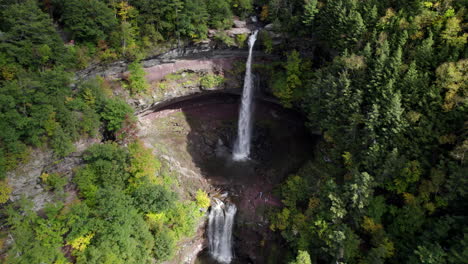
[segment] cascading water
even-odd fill
[[[255,43],[257,36],[258,31],[255,31],[249,38],[248,42],[249,48],[249,53],[246,65],[246,70],[245,74],[242,98],[241,106],[239,114],[238,129],[238,135],[234,146],[233,153],[233,160],[244,160],[248,158],[250,153],[250,145],[252,125],[251,116],[252,118],[253,88],[253,82],[251,68],[253,47]]]
[[[213,258],[220,263],[226,264],[230,263],[233,257],[232,248],[232,230],[234,221],[234,217],[236,213],[237,209],[235,205],[228,203],[224,203],[220,200],[215,198],[211,208],[210,215],[209,213],[208,231],[209,251]]]

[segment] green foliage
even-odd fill
[[[155,246],[153,250],[154,255],[158,260],[163,261],[171,259],[175,253],[176,249],[176,244],[177,240],[173,231],[168,228],[164,226],[153,231],[153,233],[155,242]]]
[[[288,34],[291,44],[300,39],[304,45],[278,45],[289,55],[283,69],[275,72],[272,81],[273,92],[286,107],[300,108],[307,115],[309,127],[323,132],[324,139],[313,163],[287,179],[279,191],[285,206],[272,214],[271,228],[280,231],[293,252],[298,252],[298,262],[309,262],[307,251],[319,262],[329,263],[344,260],[349,263],[464,263],[468,259],[466,217],[459,212],[466,206],[466,105],[466,35],[464,31],[465,1],[363,1],[267,0],[254,3],[262,8],[261,21],[274,24],[275,31]],[[166,178],[159,177],[161,164],[139,143],[131,143],[135,130],[132,109],[119,99],[108,99],[105,82],[93,81],[76,84],[64,69],[86,68],[90,63],[111,61],[121,56],[130,59],[138,58],[156,42],[197,41],[207,38],[208,28],[225,29],[232,26],[232,13],[246,18],[252,10],[253,0],[102,1],[94,0],[11,1],[1,1],[0,22],[0,202],[7,201],[10,189],[4,179],[7,171],[28,160],[31,148],[53,147],[57,157],[64,157],[74,151],[73,142],[83,136],[95,136],[103,121],[107,139],[114,137],[128,148],[108,143],[92,147],[84,156],[85,164],[77,170],[73,179],[84,202],[65,206],[50,204],[39,217],[24,201],[6,210],[8,230],[14,238],[5,255],[5,263],[68,263],[61,249],[68,244],[77,263],[144,263],[169,259],[173,255],[178,239],[192,234],[207,199],[199,192],[196,203],[177,201],[168,188]],[[141,65],[135,63],[130,66],[130,87],[134,94],[147,90]],[[220,31],[215,38],[229,46],[244,44],[244,35],[232,38]],[[64,177],[51,175],[43,181],[52,190],[59,191],[66,182]],[[219,77],[207,76],[200,85],[208,89],[223,83]],[[263,31],[260,37],[267,54],[272,51],[272,39]],[[78,43],[64,46],[54,24],[65,31],[62,37],[75,39]],[[309,48],[315,46],[313,70],[308,65]],[[290,51],[289,46],[301,51]]]
[[[130,90],[132,94],[136,94],[145,92],[149,87],[149,85],[146,80],[145,77],[145,72],[140,62],[139,61],[135,61],[128,65],[130,75],[128,79],[128,84],[127,86],[129,90]]]
[[[134,206],[142,212],[145,213],[165,211],[172,207],[177,197],[174,193],[159,185],[149,184],[151,185],[142,185],[137,188],[131,193],[135,203]]]
[[[307,25],[311,25],[313,22],[315,16],[318,12],[317,3],[319,2],[316,0],[309,0],[305,2],[304,9],[304,18],[303,23]]]
[[[253,0],[233,0],[231,1],[231,5],[233,8],[233,12],[237,15],[243,17],[245,17],[252,13],[253,5]]]
[[[68,244],[73,246],[73,254],[76,258],[78,263],[125,263],[148,263],[153,257],[158,261],[167,260],[172,257],[175,251],[177,241],[183,237],[193,234],[197,222],[200,215],[194,202],[185,203],[177,200],[176,194],[163,186],[152,183],[148,177],[153,177],[157,175],[149,175],[157,172],[156,167],[160,163],[154,163],[154,157],[139,141],[129,144],[128,148],[121,147],[114,143],[101,144],[90,147],[83,157],[87,165],[78,170],[74,179],[85,202],[74,205],[69,211],[67,218],[67,225],[71,226],[70,231],[66,238]]]
[[[289,263],[292,264],[312,264],[309,253],[306,251],[299,250],[296,258],[295,261]]]
[[[8,217],[7,221],[10,226],[10,232],[15,238],[7,254],[7,263],[17,264],[36,263],[66,263],[66,259],[61,249],[63,242],[63,235],[69,230],[63,224],[56,213],[50,214],[45,218],[39,217],[32,209],[32,204],[23,199],[19,208],[9,207],[7,210]]]
[[[223,31],[220,31],[216,33],[214,37],[216,41],[220,42],[229,47],[234,46],[236,44],[234,39],[230,37],[227,33]]]
[[[247,34],[239,34],[235,36],[235,40],[237,45],[239,48],[243,48],[245,45],[246,41],[248,37]]]
[[[63,192],[63,189],[67,183],[67,178],[57,173],[53,173],[49,174],[44,172],[41,176],[42,182],[46,185],[46,189],[55,191],[58,193]]]
[[[224,77],[219,75],[209,73],[204,75],[200,78],[200,84],[203,89],[211,89],[216,87],[220,85],[225,81]]]
[[[141,141],[135,141],[128,145],[128,149],[130,156],[129,166],[128,166],[127,170],[132,176],[130,182],[137,186],[140,184],[148,182],[155,183],[157,182],[157,175],[161,167],[161,162],[152,154],[151,149],[145,147]]]
[[[178,240],[182,238],[191,236],[195,233],[196,229],[196,225],[199,219],[202,215],[198,209],[198,207],[195,202],[177,202],[174,207],[167,211],[166,218],[167,216],[167,221],[166,225],[171,227],[174,232],[174,237]]]
[[[292,107],[292,103],[295,99],[295,94],[297,89],[302,85],[301,76],[301,69],[300,69],[302,61],[299,57],[299,53],[295,50],[288,56],[288,60],[285,66],[286,72],[286,76],[279,75],[276,80],[273,84],[273,91],[275,96],[279,98],[284,107],[290,108]]]
[[[261,40],[264,47],[265,53],[270,54],[272,53],[273,49],[273,43],[272,39],[269,34],[268,32],[264,31],[260,31],[260,40]]]
[[[1,11],[0,30],[2,31],[0,47],[0,52],[5,54],[10,58],[23,67],[35,69],[48,65],[50,63],[56,63],[63,60],[66,52],[58,34],[54,28],[51,19],[39,9],[36,1],[30,0],[26,1],[21,1],[10,4]]]
[[[58,156],[62,157],[66,156],[75,150],[75,148],[69,136],[59,127],[55,132],[51,142],[51,146],[52,148]]]
[[[307,182],[301,177],[296,175],[291,175],[282,186],[281,191],[283,199],[282,202],[288,207],[296,207],[297,204],[307,200],[309,191]]]
[[[80,190],[81,196],[87,199],[91,204],[95,204],[95,199],[99,189],[109,186],[115,186],[123,189],[125,186],[130,176],[126,171],[126,168],[128,160],[128,153],[124,151],[115,143],[109,143],[105,144],[100,144],[91,146],[82,158],[89,163],[79,170],[74,178],[74,181]]]
[[[459,208],[463,208],[465,192],[459,172],[466,169],[462,154],[465,144],[463,118],[466,114],[465,60],[463,54],[466,50],[466,35],[461,29],[462,10],[458,4],[450,3],[407,1],[386,2],[378,1],[306,1],[301,10],[286,9],[281,1],[270,1],[267,6],[271,16],[275,15],[283,23],[282,30],[288,32],[295,26],[304,30],[296,30],[296,36],[309,37],[313,32],[313,39],[325,42],[321,47],[330,51],[331,60],[318,56],[325,61],[314,63],[314,71],[296,63],[305,64],[290,54],[286,71],[276,74],[272,82],[273,90],[285,105],[301,105],[308,116],[310,127],[323,131],[324,139],[313,164],[323,163],[320,159],[326,160],[333,169],[325,167],[327,174],[319,174],[316,169],[305,167],[299,176],[305,181],[295,183],[289,177],[282,185],[281,194],[285,207],[271,215],[272,228],[279,230],[294,252],[301,250],[312,251],[319,262],[343,261],[350,263],[457,263],[461,255],[454,254],[451,260],[449,248],[458,248],[462,243],[447,240],[444,233],[458,228],[459,241],[463,241],[464,229],[448,223],[459,215]],[[301,22],[294,20],[299,15]]]
[[[468,59],[464,59],[457,62],[448,62],[441,65],[436,69],[437,83],[440,88],[445,90],[444,102],[442,106],[445,111],[449,111],[458,106],[466,99],[466,95],[468,88],[468,74],[467,70],[468,66]]]
[[[208,22],[209,26],[210,26],[216,29],[225,29],[229,28],[232,24],[232,12],[229,5],[230,4],[228,1],[222,0],[213,0],[208,2],[207,6],[207,10],[210,17],[209,21]]]
[[[95,214],[94,220],[89,222],[88,226],[95,234],[90,243],[83,252],[74,251],[77,256],[77,263],[105,263],[110,260],[113,263],[147,263],[151,257],[151,252],[154,241],[152,236],[148,228],[143,219],[131,205],[132,201],[130,197],[126,195],[118,189],[106,188],[98,192],[94,214]],[[79,229],[85,227],[75,226],[71,229]],[[118,248],[113,245],[120,245]],[[76,239],[76,237],[70,239]]]
[[[123,127],[123,123],[126,117],[133,116],[133,109],[124,101],[120,99],[109,99],[105,104],[103,110],[101,114],[102,119],[106,122],[106,129],[111,132],[116,132]]]
[[[106,38],[106,35],[116,28],[117,22],[112,10],[107,5],[101,1],[95,0],[88,1],[74,0],[53,0],[57,6],[60,13],[60,19],[64,25],[66,30],[72,34],[72,39],[79,41],[97,43],[98,40],[102,40]]]

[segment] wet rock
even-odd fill
[[[264,27],[264,30],[270,31],[274,30],[274,24],[272,23],[268,24]]]

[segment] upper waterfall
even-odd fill
[[[246,69],[244,81],[242,98],[241,107],[239,112],[238,129],[238,135],[234,146],[233,153],[233,160],[244,160],[248,158],[250,153],[250,145],[252,128],[252,124],[253,96],[253,81],[251,69],[252,59],[253,47],[257,38],[258,30],[256,30],[249,38],[248,42],[249,48],[249,53],[246,65]]]

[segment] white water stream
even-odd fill
[[[239,112],[238,131],[238,135],[234,146],[233,153],[233,160],[243,160],[248,159],[250,152],[250,147],[252,127],[252,122],[253,86],[253,82],[251,69],[253,48],[257,37],[258,31],[255,31],[249,38],[248,42],[249,48],[249,53],[246,65],[246,70],[245,74],[242,98],[241,107]]]
[[[232,230],[234,221],[234,217],[236,213],[237,209],[235,205],[228,203],[224,203],[220,200],[215,198],[212,204],[210,214],[209,213],[208,231],[209,251],[211,255],[214,259],[220,263],[226,264],[230,263],[233,257],[232,248]]]

